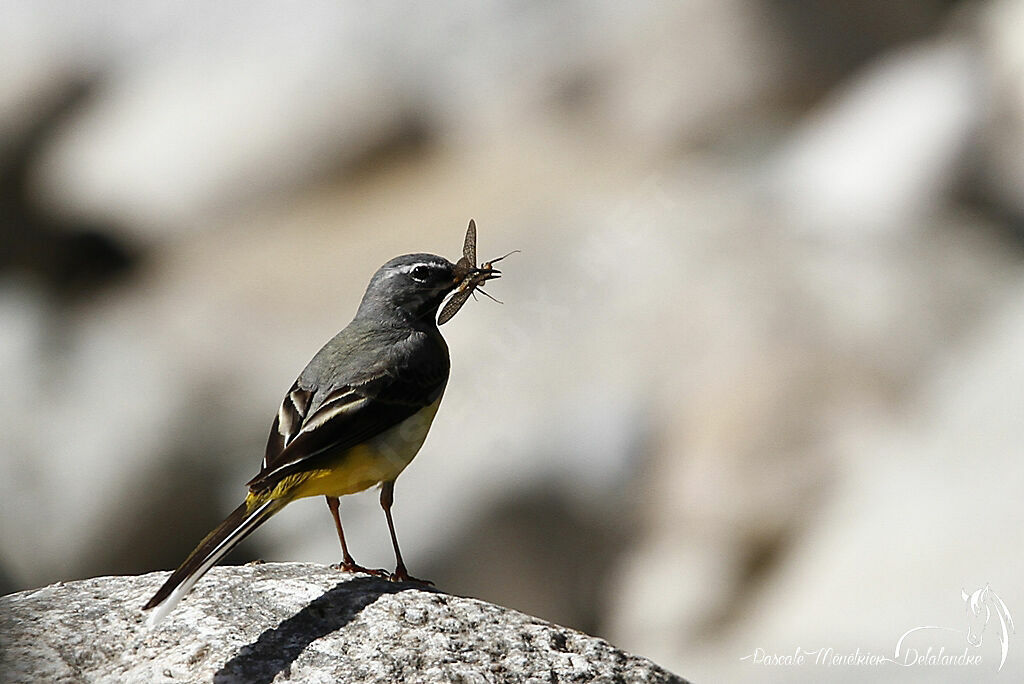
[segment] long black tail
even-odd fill
[[[156,609],[147,620],[150,626],[156,625],[187,595],[198,580],[249,534],[283,507],[288,500],[270,500],[261,504],[243,503],[228,516],[221,524],[208,534],[146,604],[142,610]]]

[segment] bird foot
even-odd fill
[[[338,570],[351,573],[362,573],[377,577],[390,578],[390,573],[383,569],[375,569],[367,568],[351,561],[331,564],[330,568],[334,570]]]
[[[397,568],[394,573],[390,573],[389,578],[391,582],[407,582],[419,584],[427,586],[434,586],[434,583],[430,581],[413,577],[403,568]]]

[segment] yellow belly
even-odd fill
[[[297,474],[282,481],[269,498],[285,497],[296,498],[324,495],[338,497],[362,491],[378,483],[394,480],[414,458],[423,443],[438,409],[441,396],[436,401],[395,426],[366,442],[338,455],[332,467]]]

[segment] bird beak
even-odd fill
[[[455,286],[461,285],[465,282],[473,279],[477,281],[477,285],[481,284],[486,281],[499,278],[502,274],[499,270],[491,268],[490,269],[475,267],[466,269],[461,273],[455,272]]]

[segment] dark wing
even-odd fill
[[[300,388],[297,383],[285,398],[270,435],[262,469],[247,485],[254,491],[263,491],[274,488],[287,475],[317,468],[346,450],[374,437],[404,420],[435,401],[443,390],[448,375],[447,356],[442,361],[418,364],[415,371],[382,372],[361,377],[355,382],[330,389],[311,414],[308,409],[317,397],[317,392]]]
[[[302,388],[297,380],[286,395],[276,417],[270,433],[262,466],[263,470],[267,469],[268,465],[275,460],[282,451],[294,438],[300,430],[310,407],[314,392],[310,389]]]

